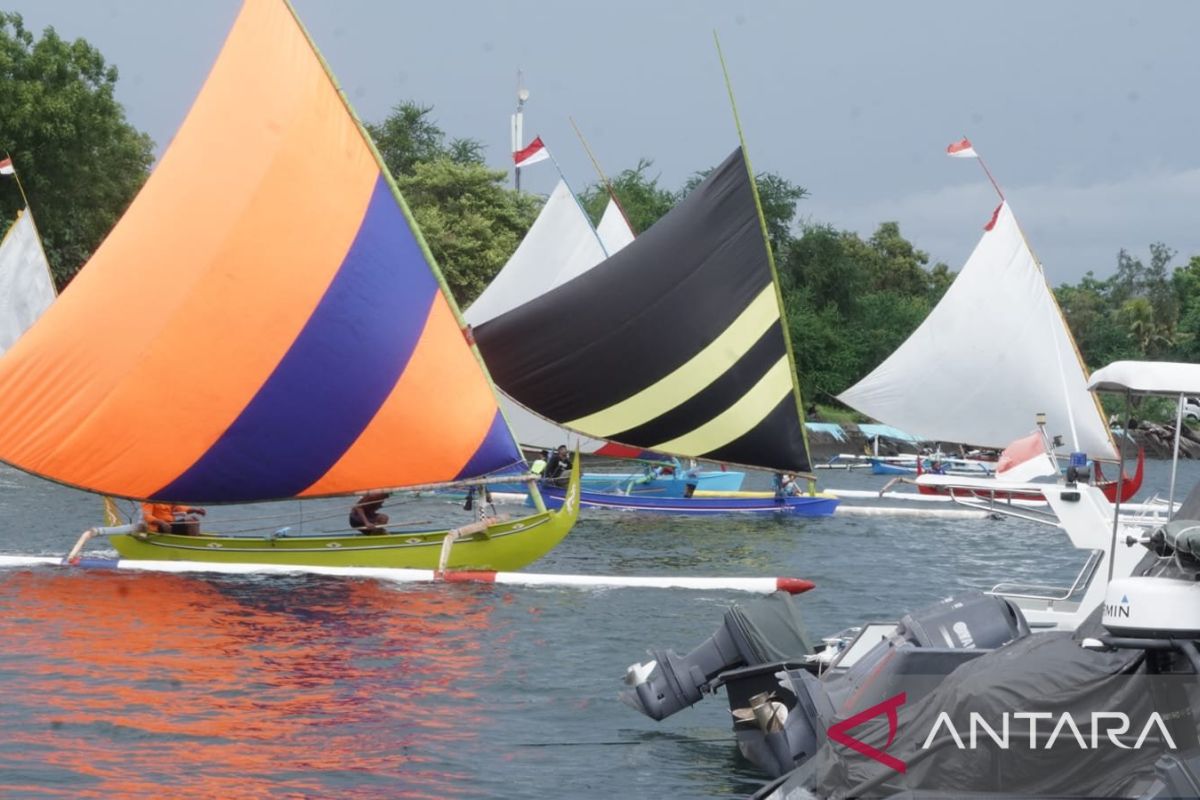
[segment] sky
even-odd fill
[[[363,120],[379,121],[406,99],[434,106],[433,118],[449,136],[481,140],[491,166],[510,169],[510,115],[515,111],[518,69],[529,92],[524,115],[525,140],[540,134],[577,192],[597,176],[570,123],[574,118],[603,169],[613,175],[647,157],[662,186],[677,190],[692,173],[718,164],[739,143],[712,34],[719,33],[754,170],[774,172],[810,191],[799,207],[802,219],[870,235],[881,221],[895,220],[915,246],[957,270],[966,260],[998,200],[978,162],[945,157],[947,144],[968,136],[999,183],[1052,283],[1075,282],[1087,271],[1110,276],[1122,247],[1147,262],[1150,242],[1163,242],[1178,252],[1177,265],[1200,253],[1200,106],[1194,99],[1200,72],[1200,3],[1178,0],[1139,4],[1109,0],[1015,0],[1009,3],[740,0],[557,0],[547,3],[368,0],[293,0],[297,10]],[[85,38],[121,71],[116,93],[133,125],[151,135],[161,152],[183,119],[236,16],[241,0],[7,0],[2,7],[19,12],[32,32],[52,25],[64,39]],[[557,178],[552,163],[522,170],[522,189],[547,194]]]

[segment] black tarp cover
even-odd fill
[[[1124,749],[1110,743],[1101,731],[1096,749],[1092,749],[1089,722],[1094,711],[1125,713],[1132,723],[1125,744],[1137,739],[1153,711],[1190,718],[1198,703],[1195,675],[1148,675],[1146,653],[1139,650],[1098,651],[1081,648],[1081,639],[1103,634],[1099,608],[1076,632],[1038,632],[955,669],[930,696],[900,707],[895,739],[889,745],[887,716],[879,716],[852,729],[851,735],[906,763],[903,774],[840,743],[827,742],[794,776],[817,797],[889,797],[905,791],[960,796],[993,794],[1026,797],[1122,797],[1144,785],[1163,749],[1156,727],[1141,749]],[[1050,712],[1052,719],[1037,722],[1042,744],[1066,711],[1077,722],[1089,749],[1080,749],[1071,731],[1064,729],[1053,747],[1033,749],[1013,735],[1008,749],[1000,749],[981,730],[974,749],[956,747],[943,724],[927,750],[924,746],[944,711],[966,745],[972,711],[979,714],[998,730],[1004,712]],[[1148,556],[1141,569],[1170,570],[1172,566]],[[1028,732],[1029,723],[1011,718],[1011,732]],[[1164,691],[1176,700],[1163,708]]]
[[[779,302],[747,166],[739,148],[661,220],[618,253],[580,276],[476,328],[475,337],[494,382],[515,400],[541,416],[589,436],[661,452],[781,471],[806,472],[810,467],[792,361],[787,349]]]

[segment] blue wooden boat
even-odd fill
[[[660,469],[640,472],[607,472],[601,471],[584,473],[581,478],[583,488],[594,492],[633,493],[643,496],[683,498],[695,490],[712,491],[739,491],[746,475],[741,471],[727,471],[715,470],[666,472]],[[524,483],[494,484],[489,489],[494,492],[524,493],[529,490]]]
[[[679,515],[778,514],[809,517],[827,517],[833,514],[838,504],[838,498],[819,494],[815,495],[752,497],[650,497],[637,494],[625,495],[584,490],[580,494],[580,507],[587,508]],[[566,489],[543,485],[539,488],[547,509],[556,509],[562,504]],[[532,498],[527,498],[527,504],[532,504]]]
[[[680,458],[703,460],[813,479],[794,353],[751,170],[741,147],[737,148],[661,220],[609,258],[535,298],[472,327],[474,337],[498,386],[521,407],[582,437]],[[829,515],[838,503],[833,497],[739,498],[693,496],[688,482],[670,482],[678,497],[650,495],[640,486],[601,492],[586,484],[581,503],[585,507],[681,514],[775,513]]]

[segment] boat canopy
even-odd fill
[[[1087,387],[1092,391],[1164,396],[1194,395],[1200,397],[1200,364],[1172,362],[1118,361],[1104,367],[1093,373]]]
[[[1047,434],[1064,436],[1063,451],[1084,451],[1094,458],[1113,460],[1117,454],[1096,398],[1087,392],[1087,375],[1059,307],[1009,205],[1005,201],[941,301],[917,329],[891,356],[855,385],[838,396],[842,402],[875,419],[928,440],[954,442],[1000,449],[1035,429],[1037,413],[1045,413]]]
[[[0,354],[5,353],[54,301],[56,294],[48,263],[31,213],[26,209],[21,211],[0,242]]]
[[[745,158],[739,147],[668,214],[621,251],[576,278],[476,328],[475,335],[497,385],[525,407],[582,435],[673,455],[700,458],[781,471],[808,471],[809,463],[795,372],[787,342],[777,288]]]
[[[179,502],[239,502],[326,495],[465,480],[522,462],[479,357],[463,333],[464,324],[402,198],[294,13],[284,0],[247,0],[201,92],[156,169],[118,224],[62,296],[0,361],[0,460],[53,480],[108,495]]]

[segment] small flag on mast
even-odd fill
[[[529,145],[522,149],[514,152],[513,156],[515,164],[518,168],[525,167],[549,158],[549,154],[540,137],[536,137]]]
[[[7,175],[11,175],[15,174],[15,169],[10,157],[0,159],[0,174]]]
[[[971,143],[966,137],[961,140],[951,144],[947,148],[947,153],[950,157],[967,158],[979,158]]]

